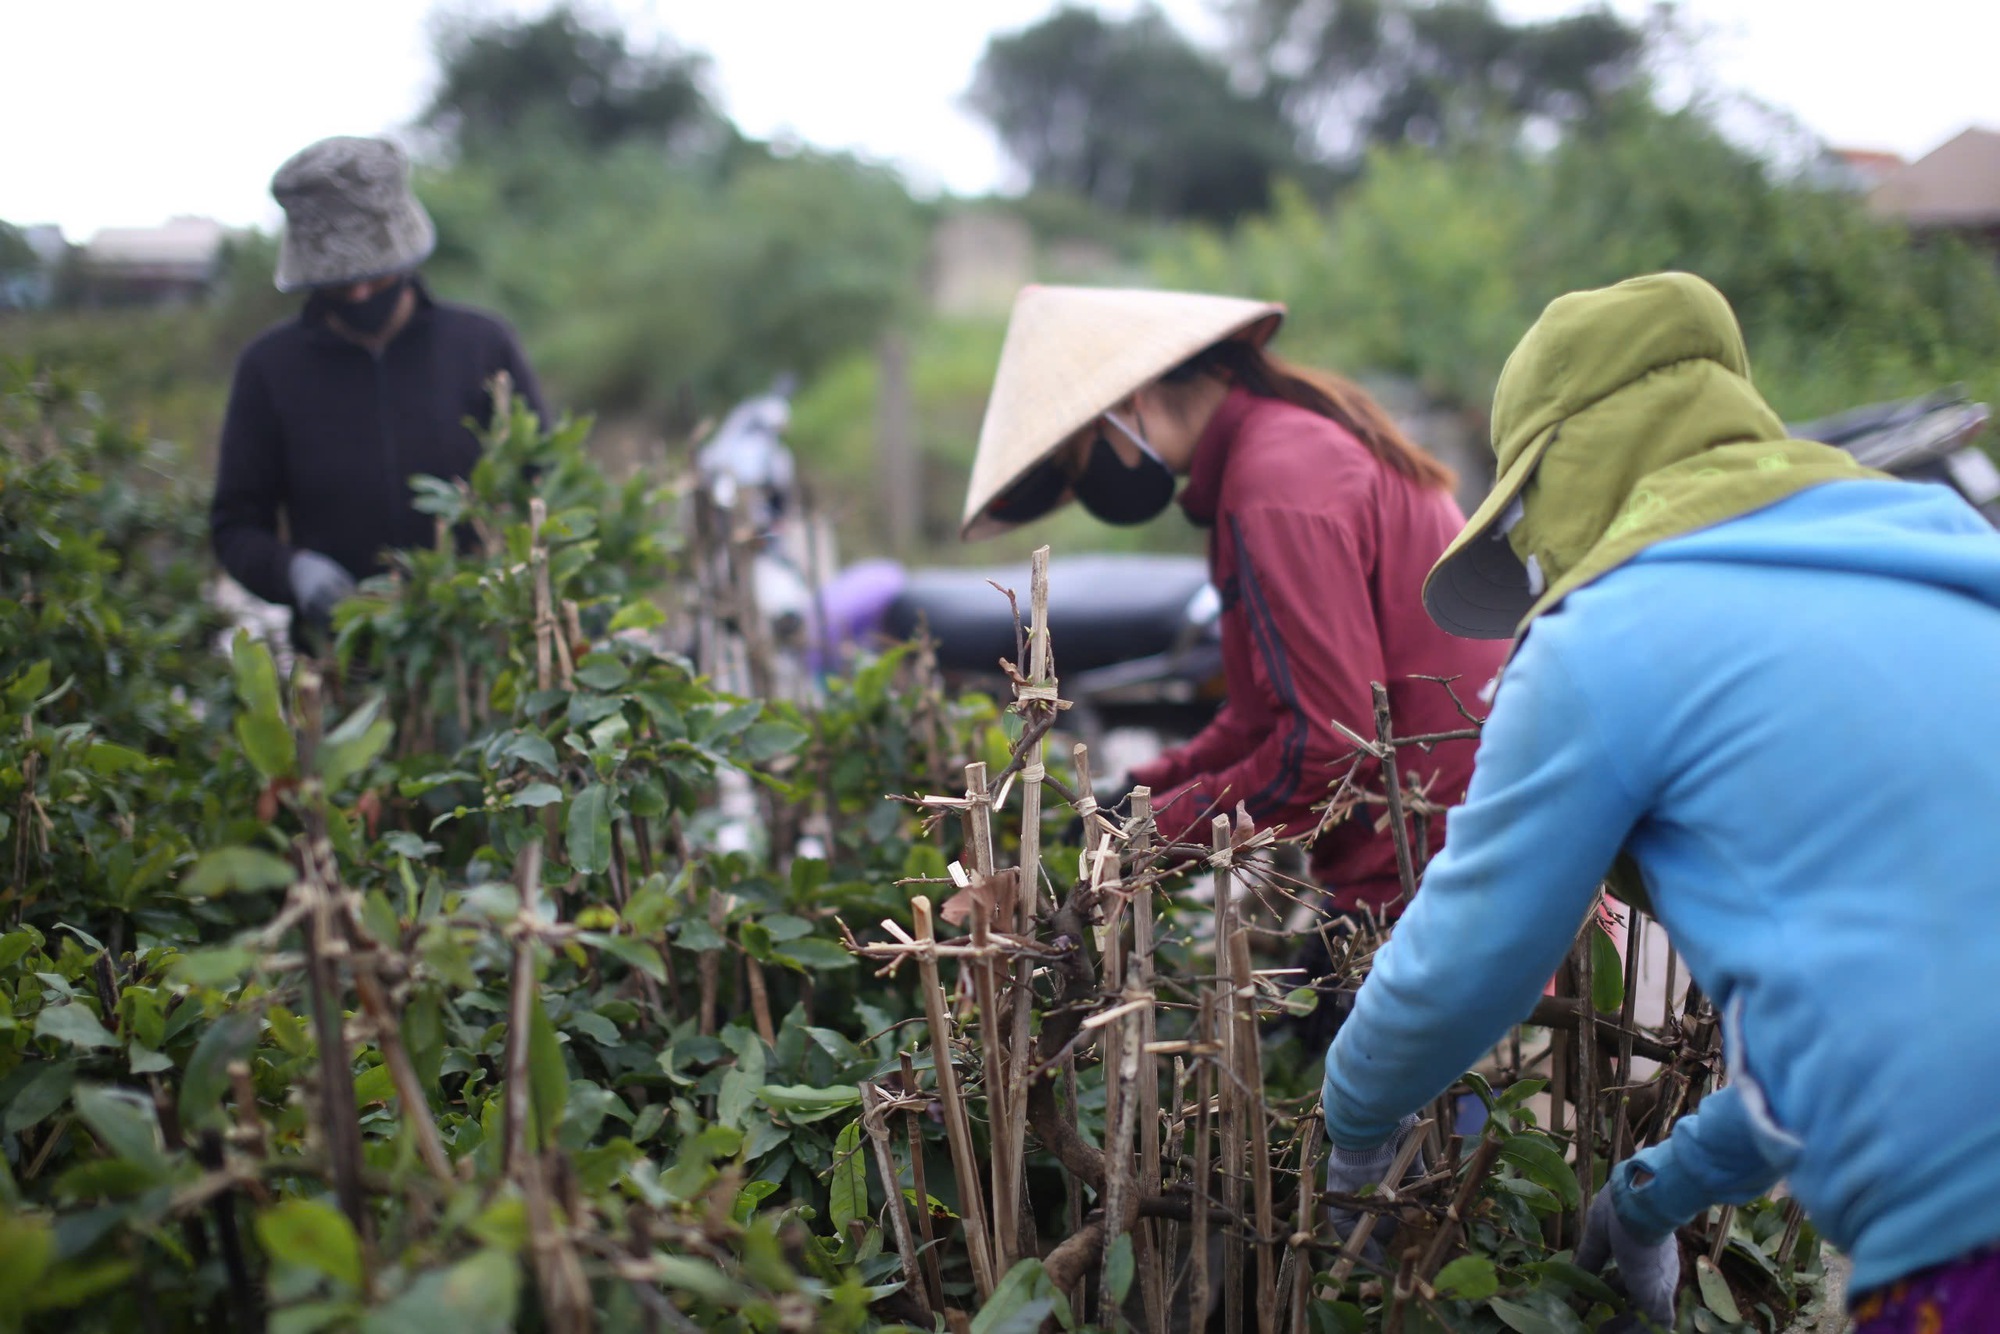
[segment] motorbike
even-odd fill
[[[857,650],[926,635],[949,685],[1005,693],[1001,659],[1017,659],[1022,611],[1002,590],[1027,593],[1027,566],[909,567],[890,560],[865,560],[816,581],[807,572],[833,564],[807,559],[814,539],[797,502],[795,462],[785,441],[786,385],[735,409],[697,456],[697,476],[716,507],[745,507],[760,526],[752,582],[768,642],[801,667],[793,676],[808,681],[839,666]],[[1068,725],[1093,746],[1118,729],[1142,728],[1163,745],[1194,735],[1224,699],[1220,636],[1221,601],[1200,556],[1095,553],[1051,559],[1049,621],[1064,697],[1074,702]],[[1837,446],[1869,466],[1915,482],[1947,485],[2000,528],[2000,470],[1976,442],[1989,423],[1990,410],[1955,387],[1925,396],[1874,404],[1789,427],[1794,436]]]

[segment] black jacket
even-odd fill
[[[266,331],[239,357],[224,424],[211,518],[212,541],[223,567],[249,591],[271,602],[291,603],[288,565],[295,550],[308,548],[334,558],[359,579],[380,571],[383,551],[432,545],[435,520],[414,509],[408,482],[414,476],[465,477],[479,457],[480,442],[464,421],[490,421],[489,381],[502,368],[544,423],[550,420],[533,375],[509,327],[483,312],[435,301],[419,286],[417,310],[379,356],[333,332],[318,298],[309,302],[299,318]],[[289,542],[278,536],[279,511],[285,514]]]

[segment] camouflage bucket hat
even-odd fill
[[[276,287],[285,292],[361,281],[411,269],[430,255],[436,243],[435,226],[410,189],[410,166],[402,150],[386,140],[336,136],[312,144],[287,161],[273,177],[270,189],[287,215],[275,275]]]

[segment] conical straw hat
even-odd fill
[[[960,535],[967,540],[994,535],[1012,525],[983,513],[993,502],[1091,420],[1140,387],[1204,349],[1231,336],[1245,333],[1260,345],[1274,333],[1285,312],[1282,305],[1237,298],[1165,291],[1032,285],[1019,292],[1011,314],[972,469]]]

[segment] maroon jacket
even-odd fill
[[[1505,658],[1506,642],[1458,639],[1437,628],[1423,608],[1420,588],[1429,569],[1464,522],[1450,494],[1421,486],[1391,470],[1338,423],[1280,400],[1254,396],[1239,387],[1223,400],[1198,443],[1181,505],[1197,524],[1211,528],[1209,568],[1225,607],[1221,624],[1228,698],[1213,722],[1185,745],[1132,772],[1132,782],[1153,787],[1160,831],[1167,838],[1208,843],[1210,819],[1243,803],[1259,829],[1307,832],[1356,751],[1327,721],[1333,717],[1362,736],[1374,736],[1371,682],[1388,686],[1395,729],[1405,735],[1461,730],[1467,725],[1444,687],[1416,676],[1457,677],[1453,689],[1468,708],[1484,713],[1478,698]],[[1312,849],[1312,869],[1346,911],[1369,905],[1394,910],[1399,890],[1393,839],[1373,827],[1381,809],[1368,807],[1327,832]],[[1462,801],[1477,747],[1468,740],[1400,751],[1399,765],[1446,805]],[[1432,851],[1443,844],[1442,818],[1429,830]],[[1359,779],[1380,791],[1372,761]]]

